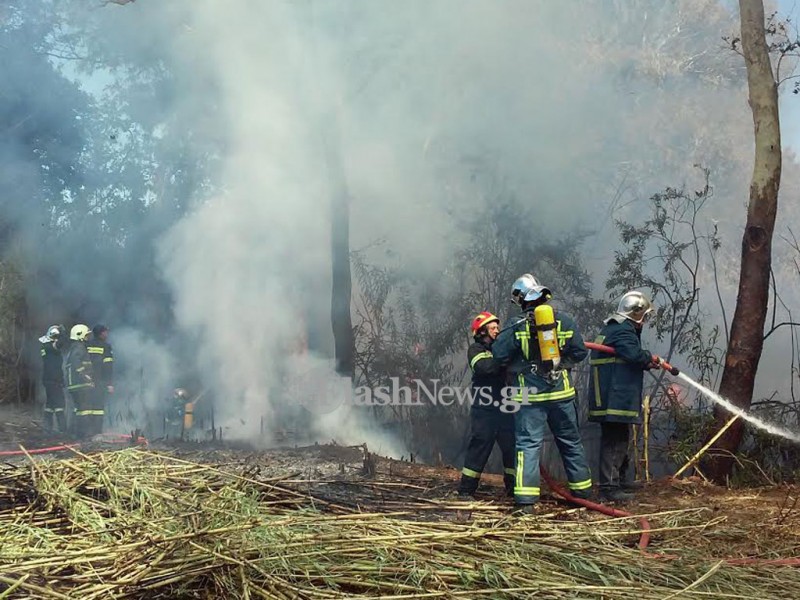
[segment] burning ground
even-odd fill
[[[797,568],[764,562],[797,556],[800,543],[799,489],[787,486],[731,491],[692,481],[660,481],[646,487],[630,510],[649,519],[653,539],[645,552],[636,547],[641,532],[639,518],[610,518],[546,497],[535,517],[513,517],[499,477],[486,476],[477,502],[466,504],[452,498],[459,472],[448,466],[434,467],[374,456],[363,446],[320,445],[259,451],[215,445],[185,445],[178,447],[83,448],[40,457],[9,457],[0,470],[0,589],[3,597],[50,598],[223,598],[325,599],[369,597],[494,598],[664,598],[672,595],[709,598],[800,597],[800,573]],[[760,559],[736,565],[737,558]]]

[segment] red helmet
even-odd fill
[[[473,320],[471,324],[471,330],[473,335],[477,334],[480,329],[490,323],[495,322],[499,323],[499,319],[493,314],[487,311],[483,311],[476,316]]]

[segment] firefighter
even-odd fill
[[[114,357],[112,348],[108,341],[109,329],[105,325],[97,324],[92,328],[92,338],[86,347],[92,361],[93,371],[95,378],[95,394],[94,409],[105,411],[109,404],[110,396],[114,393],[113,374]]]
[[[592,383],[589,390],[589,420],[600,423],[601,433],[599,480],[599,495],[602,500],[620,502],[631,500],[634,496],[626,490],[636,487],[626,483],[625,473],[629,467],[628,448],[630,437],[630,425],[640,421],[641,414],[644,371],[658,366],[660,359],[641,347],[641,331],[653,310],[652,302],[641,292],[629,291],[620,298],[616,311],[604,321],[604,326],[595,341],[615,349],[614,355],[593,350],[590,360]]]
[[[186,421],[187,409],[191,411],[192,407],[187,389],[182,388],[174,388],[173,395],[168,401],[168,407],[165,417],[165,435],[170,438],[176,439],[181,438],[185,428]]]
[[[76,432],[79,437],[89,437],[101,431],[104,411],[95,408],[95,386],[92,363],[86,345],[91,332],[86,324],[76,324],[70,331],[71,344],[66,359],[67,388],[73,400],[76,420]],[[98,418],[100,424],[99,431],[97,425]]]
[[[470,326],[474,341],[468,348],[467,357],[472,376],[473,401],[470,413],[471,435],[465,458],[458,494],[462,498],[473,497],[477,489],[480,477],[496,441],[500,449],[504,470],[504,483],[507,495],[513,496],[514,478],[514,413],[501,411],[502,391],[505,385],[505,370],[494,360],[491,349],[493,343],[499,332],[500,320],[487,310],[477,315]]]
[[[66,433],[63,357],[62,350],[65,343],[66,332],[63,325],[51,325],[45,335],[39,338],[41,345],[40,351],[43,363],[42,381],[46,397],[44,410],[45,416],[45,428],[55,430],[57,425],[61,433]]]
[[[512,399],[520,404],[515,416],[516,458],[514,495],[516,503],[524,515],[533,513],[540,496],[540,454],[547,425],[552,432],[566,471],[570,493],[577,498],[587,498],[591,496],[592,481],[579,431],[575,389],[568,371],[588,355],[581,335],[573,319],[568,315],[551,307],[548,303],[552,296],[549,289],[539,284],[531,274],[525,274],[512,285],[512,300],[522,308],[524,317],[500,333],[493,345],[494,359],[508,366],[509,378],[514,384]]]

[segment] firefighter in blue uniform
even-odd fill
[[[593,350],[590,360],[591,378],[589,393],[589,420],[601,424],[601,439],[599,481],[599,495],[602,500],[622,502],[632,499],[633,495],[626,491],[625,472],[628,461],[628,448],[630,436],[630,425],[640,421],[642,408],[643,377],[645,370],[658,367],[660,359],[641,347],[641,329],[654,309],[650,301],[642,292],[630,291],[623,295],[615,312],[605,320],[604,326],[594,342],[615,348],[614,355]]]
[[[102,427],[106,409],[108,409],[111,396],[114,392],[113,372],[114,356],[112,347],[108,340],[109,330],[107,326],[100,324],[93,326],[91,339],[85,344],[91,360],[95,386],[94,391],[95,395],[91,407],[94,412],[93,428],[92,435],[102,433]]]
[[[471,325],[474,342],[469,346],[467,356],[472,375],[473,402],[470,413],[471,435],[465,458],[458,494],[462,498],[473,497],[477,489],[480,477],[496,441],[500,449],[504,470],[504,482],[507,495],[513,495],[514,483],[514,413],[506,411],[502,405],[502,391],[505,386],[505,371],[493,357],[491,347],[499,331],[500,319],[486,310],[475,317]]]
[[[553,309],[547,303],[552,295],[549,289],[540,285],[532,275],[524,274],[512,286],[512,300],[522,308],[524,316],[511,326],[501,331],[493,346],[494,359],[509,368],[509,378],[518,389],[513,399],[521,403],[515,417],[516,453],[514,497],[523,513],[531,513],[540,496],[540,454],[547,425],[552,432],[566,471],[570,493],[577,498],[587,498],[591,496],[592,481],[579,431],[575,389],[569,374],[570,369],[586,358],[588,352],[575,322],[568,314]]]
[[[76,324],[70,331],[71,344],[66,359],[66,370],[67,388],[73,400],[75,413],[75,427],[78,437],[87,438],[102,431],[103,411],[94,408],[95,392],[95,384],[91,358],[86,348],[91,332],[86,324]],[[99,419],[99,431],[97,424]]]
[[[66,332],[63,325],[51,325],[45,335],[39,338],[41,345],[40,350],[43,364],[42,381],[46,397],[44,410],[45,416],[45,428],[54,430],[56,425],[61,433],[66,433],[64,381],[62,352],[66,339]],[[51,424],[51,415],[54,422]]]

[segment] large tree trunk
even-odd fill
[[[771,65],[765,34],[764,8],[762,0],[740,0],[741,37],[748,78],[749,102],[753,117],[755,137],[755,155],[746,224],[742,244],[741,268],[737,302],[733,319],[719,393],[739,407],[746,409],[751,405],[755,379],[762,351],[764,328],[768,305],[772,239],[776,214],[781,171],[781,147],[777,87]],[[717,442],[710,453],[712,457],[707,465],[707,474],[718,482],[724,482],[730,473],[733,465],[733,453],[738,449],[743,433],[743,424],[740,419]],[[729,417],[729,413],[716,407],[715,420],[718,429]]]
[[[349,194],[341,158],[337,123],[333,123],[327,128],[324,142],[326,159],[331,187],[331,229],[332,275],[331,320],[334,342],[336,369],[339,375],[353,378],[355,365],[355,345],[351,314],[351,274],[349,236]]]

